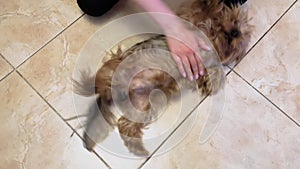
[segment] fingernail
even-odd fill
[[[190,80],[193,81],[193,76],[190,76]]]
[[[198,73],[195,77],[196,81],[199,77],[199,76]]]
[[[211,47],[207,46],[206,45],[206,49],[210,51],[211,49]]]
[[[186,73],[182,73],[182,75],[185,79],[186,76]]]
[[[202,76],[204,75],[204,71],[202,69],[200,72],[201,77]]]

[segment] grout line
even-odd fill
[[[60,119],[64,121],[67,126],[81,139],[83,139],[71,125],[67,122],[65,120],[51,104],[35,89],[17,69],[30,59],[33,56],[41,50],[55,39],[70,27],[81,18],[85,15],[84,13],[76,19],[70,24],[57,34],[51,39],[43,45],[20,64],[15,68],[1,55],[5,60],[14,70],[7,74],[4,78],[0,79],[0,82],[8,76],[13,72],[17,72],[22,79],[30,86],[47,105],[58,115]],[[168,136],[154,151],[138,168],[140,168],[144,166],[153,156],[164,144],[177,130],[177,129],[183,125],[183,124],[192,114],[208,96],[205,96],[193,109]],[[235,71],[233,69],[237,68],[236,67],[242,60],[235,64],[233,68],[229,67],[229,71],[226,75],[226,76],[233,72],[238,75],[238,76],[266,99],[272,104],[280,111],[291,120],[299,127],[300,127],[300,125],[293,119],[288,115],[268,98],[262,94],[259,90],[254,87],[240,75]],[[256,42],[246,53],[245,56],[257,46],[257,45],[269,32],[282,18],[291,8],[298,0],[297,0],[292,3],[292,4],[273,24]],[[109,168],[111,168],[98,153],[93,150],[92,152]]]
[[[225,74],[226,78],[230,73],[232,70],[233,69],[229,66],[225,66],[229,68],[229,71]]]
[[[6,78],[15,71],[13,70],[10,71],[10,72],[0,79],[0,82]]]
[[[255,45],[251,45],[253,46],[249,49],[248,50],[245,54],[243,58],[242,56],[242,59],[233,66],[234,67],[229,69],[231,69],[228,74],[234,69],[237,67],[237,66],[243,59],[244,58],[251,52],[264,37],[273,29],[276,24],[277,26],[277,24],[287,13],[297,2],[299,0],[295,0],[284,12],[271,26],[254,44]]]
[[[0,53],[0,57],[3,58],[4,61],[9,65],[11,65],[9,66],[13,69],[11,70],[10,71],[10,72],[6,74],[6,75],[1,78],[0,77],[0,82],[10,75],[13,71],[14,73],[14,69],[13,66],[9,63],[11,62],[7,62],[9,61]]]
[[[11,68],[15,69],[14,68],[14,66],[3,56],[0,52],[0,55],[7,63],[8,64],[12,67]]]
[[[31,58],[37,53],[50,43],[65,31],[81,18],[86,14],[84,13],[82,14],[67,26],[48,41],[32,54],[27,57],[29,58],[27,58],[21,63],[19,65],[15,67],[0,53],[0,56],[10,65],[13,70],[11,71],[6,75],[2,78],[0,79],[0,83],[3,80],[9,75],[16,70]]]
[[[138,168],[139,169],[141,169],[153,156],[168,140],[177,130],[179,128],[184,124],[187,120],[195,111],[206,99],[209,95],[206,95],[191,111],[175,128],[173,130],[159,145],[151,154]]]
[[[206,95],[191,111],[175,128],[173,130],[163,141],[154,151],[138,168],[139,169],[141,169],[153,156],[167,141],[177,130],[177,129],[181,127],[185,122],[195,111],[207,98],[210,95]],[[230,70],[230,71],[225,74],[226,78],[228,76],[230,72],[231,72],[231,68],[229,66],[225,66],[228,67]]]
[[[234,70],[236,67],[243,59],[242,59],[231,68],[230,66],[226,66],[230,69],[226,74],[226,78],[231,72],[234,72],[236,74],[244,81],[249,85],[256,91],[261,95],[273,105],[281,112],[292,121],[299,127],[300,127],[300,125],[292,118],[288,115],[281,109],[268,98],[264,95],[241,76],[236,72]],[[191,115],[194,111],[207,97],[207,95],[203,100],[198,103],[198,104],[185,118],[169,135],[154,151],[138,168],[142,168],[153,156],[164,144],[177,130]],[[282,15],[274,22],[271,26],[252,46],[245,54],[243,58],[245,58],[257,45],[273,28],[286,14],[297,2],[299,0],[295,0]]]
[[[28,57],[21,63],[17,66],[16,67],[15,69],[17,69],[21,66],[31,58],[37,53],[40,51],[46,46],[59,36],[70,27],[86,14],[83,13],[82,15],[77,18],[62,30],[59,32],[53,37],[38,49]]]
[[[78,136],[82,141],[83,139],[73,127],[67,122],[65,120],[51,104],[36,90],[18,70],[15,70],[15,71],[34,91],[51,109],[56,113],[56,116],[57,114],[62,121],[63,119],[63,122]],[[94,150],[92,151],[91,152],[95,155],[110,169],[111,169],[111,168],[99,154]]]
[[[257,92],[273,105],[282,113],[292,121],[299,127],[300,127],[300,124],[298,123],[291,117],[279,107],[266,96],[256,88],[237,72],[234,70],[237,66],[242,60],[241,60],[236,64],[235,64],[233,68],[232,68],[228,66],[230,69],[230,70],[226,75],[226,76],[230,74],[232,72],[239,76],[239,77],[249,85]],[[299,0],[295,0],[282,15],[275,21],[272,25],[259,39],[252,47],[248,50],[243,58],[245,58],[257,45],[274,27],[290,10],[297,2]]]
[[[138,168],[139,169],[141,169],[153,156],[167,141],[177,130],[177,129],[181,127],[185,122],[195,111],[205,100],[210,95],[206,95],[191,111],[175,128],[173,130],[163,141],[153,152]],[[228,76],[231,71],[231,69],[229,66],[224,66],[227,67],[230,69],[230,71],[225,74],[226,78]]]
[[[45,99],[26,79],[26,78],[22,76],[22,75],[17,69],[20,67],[37,53],[59,36],[64,32],[70,27],[73,25],[86,14],[84,13],[81,15],[72,22],[61,31],[48,41],[32,54],[29,57],[16,67],[13,66],[3,57],[11,66],[14,69],[9,74],[4,77],[6,77],[13,72],[17,72],[19,75],[42,99],[59,117],[62,121],[63,120],[66,125],[82,140],[84,140],[83,139],[73,127],[67,122],[65,120],[51,104],[46,100]],[[92,152],[95,155],[110,169],[112,169],[111,168],[105,160],[94,150],[90,152]],[[2,80],[1,78],[0,81]]]
[[[284,111],[273,102],[266,96],[256,88],[249,82],[239,74],[235,71],[233,70],[232,69],[233,73],[234,73],[238,76],[250,86],[257,92],[262,96],[274,106],[282,113],[293,122],[299,127],[300,127],[300,124],[299,124],[291,117]]]
[[[282,113],[292,121],[299,127],[300,127],[300,124],[298,123],[291,117],[279,107],[266,96],[256,88],[243,77],[238,73],[234,70],[237,66],[243,59],[241,60],[235,64],[233,68],[232,68],[228,66],[230,69],[226,76],[230,74],[232,72],[239,76],[239,77],[249,85],[257,92],[273,105]],[[285,11],[271,26],[256,42],[252,47],[248,50],[243,58],[245,58],[258,44],[274,27],[290,10],[297,2],[299,0],[297,0],[293,2]]]

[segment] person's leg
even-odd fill
[[[231,7],[233,5],[242,4],[246,2],[248,0],[222,0],[227,6]]]
[[[107,0],[104,2],[100,0],[77,0],[78,5],[81,9],[84,12],[89,15],[94,16],[100,16],[104,14],[112,8],[119,0]]]

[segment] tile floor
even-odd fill
[[[197,109],[198,114],[192,113],[175,129],[178,124],[174,124],[173,130],[149,145],[152,154],[151,158],[131,158],[114,155],[105,149],[97,147],[94,152],[87,152],[82,145],[80,129],[72,138],[70,135],[78,124],[77,120],[67,121],[68,118],[78,115],[77,107],[73,105],[74,100],[70,78],[73,74],[84,48],[90,37],[106,24],[115,19],[141,11],[128,0],[119,4],[110,12],[101,18],[91,18],[82,13],[78,8],[75,0],[62,0],[56,1],[44,0],[37,2],[33,0],[16,0],[8,1],[0,0],[0,95],[2,99],[0,103],[0,157],[0,169],[36,169],[40,168],[71,169],[103,169],[107,168],[120,169],[150,168],[171,169],[180,168],[184,169],[205,168],[221,169],[228,168],[255,168],[279,169],[283,168],[296,169],[300,168],[300,30],[300,2],[296,0],[276,0],[270,1],[248,0],[249,14],[254,18],[250,21],[256,28],[246,57],[238,64],[231,67],[226,80],[224,107],[223,116],[216,131],[208,141],[200,145],[199,141],[201,129],[212,107],[212,97],[207,98]],[[109,138],[104,144],[113,143],[118,149],[123,149],[121,141]],[[113,36],[118,30],[110,30]],[[170,1],[172,7],[177,5]],[[93,46],[101,51],[101,47]]]

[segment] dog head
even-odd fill
[[[225,7],[226,9],[222,12],[221,16],[216,19],[212,29],[215,30],[213,39],[216,50],[217,50],[222,63],[223,64],[230,64],[235,61],[239,61],[245,54],[251,37],[252,27],[249,23],[249,19],[247,13],[241,7],[235,6],[231,8]]]
[[[252,27],[249,23],[248,12],[239,5],[227,6],[219,0],[190,0],[193,2],[190,5],[181,9],[178,14],[180,17],[188,21],[201,30],[206,34],[213,43],[215,48],[219,55],[220,59],[222,63],[227,65],[239,60],[243,57],[246,51],[249,42],[251,37]]]

